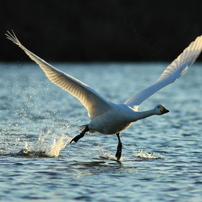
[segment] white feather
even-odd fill
[[[154,93],[179,78],[186,73],[187,69],[191,66],[199,55],[202,50],[202,36],[196,38],[196,40],[189,45],[165,70],[159,78],[154,84],[137,94],[133,96],[129,99],[123,104],[114,104],[108,101],[95,92],[92,88],[78,80],[67,74],[55,68],[23,46],[17,38],[14,32],[8,32],[6,35],[8,39],[20,47],[32,60],[36,62],[45,73],[50,80],[55,84],[62,88],[74,96],[81,102],[88,111],[88,113],[91,118],[91,122],[84,127],[88,126],[89,132],[98,132],[106,134],[116,134],[130,126],[132,122],[154,115],[161,115],[168,112],[163,105],[158,105],[153,109],[146,111],[142,112],[138,112],[138,108],[140,104]]]
[[[195,61],[201,52],[202,50],[202,36],[198,36],[195,41],[190,44],[171,64],[167,67],[155,83],[149,87],[138,93],[133,96],[124,103],[125,104],[129,106],[135,108],[133,109],[138,110],[139,105],[149,97],[156,92],[167,85],[175,81],[186,73],[188,69]]]
[[[84,106],[88,111],[88,114],[90,118],[92,118],[102,114],[111,108],[110,103],[102,97],[96,93],[93,89],[84,83],[69,75],[57,69],[36,55],[23,46],[18,39],[14,33],[15,32],[11,33],[9,31],[7,35],[6,33],[7,38],[20,47],[32,60],[36,62],[45,73],[49,80],[71,94],[79,100]]]

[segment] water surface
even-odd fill
[[[117,162],[114,157],[117,145],[117,139],[115,135],[107,135],[99,134],[87,135],[76,144],[69,144],[70,139],[79,134],[78,126],[89,122],[86,110],[76,99],[49,81],[45,76],[42,70],[35,64],[8,64],[0,63],[0,70],[0,169],[0,201],[7,201],[121,201],[202,201],[202,136],[201,132],[202,118],[202,104],[201,100],[202,86],[201,78],[202,72],[202,64],[198,63],[194,64],[180,80],[155,94],[142,104],[139,110],[146,110],[152,108],[160,103],[165,105],[171,112],[161,116],[154,116],[135,123],[121,134],[123,144],[123,155],[121,161]],[[129,97],[152,84],[168,64],[164,63],[156,63],[112,64],[53,64],[58,68],[79,79],[86,83],[107,99],[116,103],[124,103]]]

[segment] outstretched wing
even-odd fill
[[[149,97],[156,92],[167,85],[175,81],[186,73],[188,69],[195,61],[201,52],[202,50],[202,36],[198,36],[195,40],[167,67],[159,78],[154,84],[137,94],[133,96],[124,103],[132,107],[136,110],[138,110],[139,105]]]
[[[105,112],[111,108],[110,103],[102,97],[90,87],[84,83],[69,75],[57,69],[30,51],[22,45],[16,36],[14,32],[10,33],[11,32],[7,32],[6,37],[10,40],[17,45],[35,62],[36,62],[45,73],[49,80],[77,98],[84,106],[88,111],[88,115],[92,118],[97,116]]]

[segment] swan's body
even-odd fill
[[[154,115],[160,115],[162,114],[159,109],[160,108],[156,107],[154,109],[142,112],[138,112],[136,111],[132,108],[131,107],[124,104],[115,104],[111,103],[111,109],[110,109],[104,113],[91,119],[91,121],[89,125],[88,125],[90,134],[91,133],[98,132],[105,134],[116,134],[124,130],[129,127],[132,123],[141,119]],[[163,107],[162,105],[158,105],[158,106],[162,106]]]
[[[116,134],[118,138],[119,142],[116,155],[117,159],[120,159],[121,156],[122,144],[120,140],[119,133],[127,128],[134,122],[147,117],[154,115],[161,115],[165,113],[170,112],[162,105],[158,105],[153,109],[147,111],[141,112],[137,111],[140,104],[154,93],[169,84],[173,82],[179,78],[186,73],[188,67],[192,65],[201,52],[202,48],[202,36],[197,37],[195,41],[190,44],[178,57],[167,67],[159,78],[154,84],[137,94],[133,96],[129,99],[123,104],[115,104],[108,101],[102,97],[90,87],[87,85],[65,73],[55,68],[23,46],[17,38],[15,34],[9,32],[6,34],[7,38],[20,47],[32,60],[36,62],[45,73],[48,78],[55,84],[62,88],[71,94],[79,100],[84,106],[87,109],[89,117],[91,118],[91,122],[87,125],[80,127],[83,129],[82,133],[71,140],[76,142],[83,137],[86,132],[92,133],[99,132],[105,134]]]

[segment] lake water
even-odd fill
[[[185,75],[175,83],[168,86],[151,97],[141,105],[140,110],[146,110],[152,108],[160,103],[165,105],[171,112],[162,116],[154,116],[135,123],[129,128],[121,133],[121,139],[123,143],[123,152],[121,161],[117,162],[114,157],[117,145],[116,135],[88,134],[75,144],[69,144],[71,138],[79,134],[78,126],[89,122],[86,110],[75,98],[50,82],[39,67],[32,63],[0,63],[0,185],[0,201],[46,201],[50,202],[71,201],[97,201],[116,202],[129,201],[133,202],[152,201],[181,201],[185,202],[192,201],[202,201],[202,103],[201,99],[202,93],[202,63],[195,63]],[[60,69],[88,84],[104,97],[115,103],[124,103],[129,97],[152,84],[157,79],[168,64],[164,63],[111,63],[107,64],[52,64]]]

